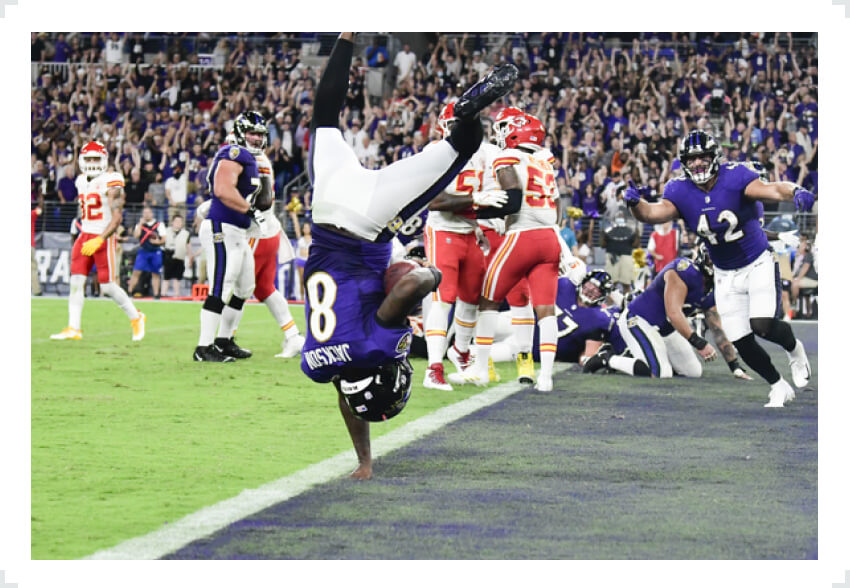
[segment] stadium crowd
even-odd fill
[[[416,55],[407,44],[395,51],[387,35],[364,35],[351,68],[346,106],[341,119],[344,135],[365,167],[378,168],[418,152],[431,140],[441,106],[501,62],[513,62],[520,71],[520,82],[504,102],[536,115],[548,129],[546,145],[555,156],[558,190],[571,204],[561,221],[566,239],[586,251],[603,243],[602,230],[623,214],[622,192],[633,178],[647,199],[658,198],[665,182],[678,171],[677,141],[695,127],[710,130],[721,142],[727,161],[760,161],[771,181],[789,180],[818,193],[817,35],[782,33],[524,33],[494,37],[477,34],[428,34],[426,50]],[[68,231],[68,211],[75,207],[76,153],[90,139],[102,141],[127,181],[125,223],[129,234],[139,219],[143,205],[150,205],[160,221],[180,213],[190,227],[194,209],[206,195],[208,165],[239,112],[255,109],[267,118],[278,211],[286,211],[285,229],[292,238],[302,237],[301,225],[310,215],[310,192],[304,175],[314,91],[322,68],[303,56],[303,44],[315,42],[319,34],[248,34],[32,33],[32,205],[44,200],[40,230]],[[369,76],[378,71],[387,79],[382,95],[370,95]],[[799,228],[814,237],[815,220]],[[766,206],[768,212],[792,212],[783,206]]]

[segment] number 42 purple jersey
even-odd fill
[[[744,191],[748,184],[759,178],[758,173],[743,164],[735,163],[724,163],[719,167],[716,183],[707,194],[691,180],[683,176],[669,181],[665,187],[663,197],[674,204],[688,228],[695,232],[705,240],[713,263],[721,269],[732,270],[744,267],[751,263],[770,247],[759,221],[759,212],[756,201],[746,197]]]

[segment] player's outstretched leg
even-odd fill
[[[131,324],[132,336],[132,341],[141,341],[145,335],[145,330],[146,316],[136,308],[126,292],[117,284],[113,282],[100,283],[102,293],[112,299],[122,310],[130,320]]]
[[[505,64],[497,67],[463,93],[456,103],[454,109],[455,116],[462,120],[472,119],[482,110],[509,92],[513,87],[518,77],[518,69],[512,64]]]
[[[790,326],[784,321],[770,317],[771,318],[756,318],[750,319],[751,327],[756,334],[763,338],[780,345],[784,348],[788,357],[792,373],[793,384],[799,388],[805,387],[808,383],[811,371],[804,347],[801,341],[796,339]]]

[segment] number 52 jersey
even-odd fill
[[[757,259],[770,246],[759,221],[759,212],[757,201],[747,198],[744,193],[747,186],[759,177],[758,173],[741,163],[724,163],[719,168],[715,185],[708,193],[702,191],[689,179],[683,176],[669,181],[665,187],[663,197],[673,203],[689,229],[695,232],[705,240],[713,263],[721,269],[728,270],[743,268]]]

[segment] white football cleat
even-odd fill
[[[491,380],[488,371],[489,370],[479,371],[474,365],[467,370],[460,372],[449,374],[448,379],[451,383],[462,385],[467,384],[473,384],[479,386],[487,386]]]
[[[793,351],[787,353],[792,373],[792,380],[795,386],[802,388],[807,385],[811,374],[809,362],[806,355],[804,347],[801,341],[797,339],[797,344]]]
[[[768,403],[763,406],[768,407],[783,407],[785,403],[794,400],[795,396],[795,393],[792,387],[783,379],[781,379],[771,386]]]
[[[553,379],[551,375],[545,375],[540,373],[537,378],[537,382],[535,386],[534,386],[537,391],[544,392],[551,392],[553,389]]]
[[[305,343],[305,337],[301,333],[283,341],[282,352],[274,356],[278,358],[290,358],[294,357],[300,353]]]
[[[426,369],[423,384],[425,388],[447,391],[453,391],[452,386],[446,382],[444,372],[444,367],[441,362],[432,364]]]

